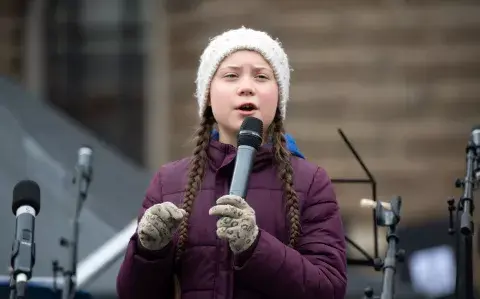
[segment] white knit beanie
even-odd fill
[[[262,55],[271,66],[274,72],[279,88],[279,109],[283,120],[286,115],[286,106],[289,99],[290,69],[288,58],[279,41],[272,38],[267,33],[247,28],[241,27],[242,28],[227,31],[211,39],[209,44],[204,51],[200,58],[200,64],[197,72],[196,87],[196,97],[198,102],[200,118],[202,117],[206,107],[208,100],[210,85],[213,77],[222,61],[228,56],[233,53],[240,50],[250,50],[255,51]]]

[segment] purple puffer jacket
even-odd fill
[[[138,246],[136,234],[131,238],[125,258],[117,278],[117,291],[120,299],[172,299],[174,271],[179,277],[183,299],[343,299],[346,292],[346,256],[344,232],[333,187],[324,170],[298,157],[291,158],[295,176],[294,183],[300,201],[302,233],[295,249],[288,247],[288,225],[282,193],[282,185],[276,174],[271,147],[262,147],[257,154],[250,180],[247,201],[255,211],[260,232],[258,241],[240,265],[232,255],[227,243],[216,236],[216,225],[217,217],[209,216],[208,211],[219,197],[228,193],[236,152],[235,147],[212,140],[208,152],[209,158],[207,170],[201,190],[198,194],[190,220],[189,239],[185,252],[178,265],[174,265],[175,244],[177,237],[165,248],[157,252],[147,251]],[[164,165],[154,178],[147,192],[140,215],[152,205],[167,201],[180,205],[183,199],[189,158]]]

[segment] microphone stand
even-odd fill
[[[52,260],[52,266],[53,278],[52,287],[54,294],[58,294],[57,293],[59,290],[57,284],[57,274],[59,273],[63,273],[63,268],[59,266],[59,264],[58,260],[54,260],[53,262]]]
[[[450,235],[456,235],[456,257],[457,261],[456,282],[456,289],[455,291],[457,299],[474,299],[473,268],[473,239],[474,225],[472,217],[474,209],[473,196],[473,191],[478,187],[478,183],[475,173],[480,165],[480,157],[476,155],[477,148],[471,139],[466,146],[466,174],[464,179],[457,179],[455,183],[457,188],[463,188],[463,193],[457,203],[457,207],[455,207],[455,199],[451,199],[447,200],[449,213],[449,222],[450,226],[448,231]],[[455,219],[455,229],[454,226],[453,211],[457,211]],[[461,234],[456,233],[459,227]]]
[[[364,292],[364,299],[371,299],[375,298],[386,299],[393,299],[395,292],[395,280],[396,266],[397,262],[403,262],[405,255],[405,251],[401,249],[398,249],[399,238],[396,233],[397,226],[400,220],[400,212],[402,199],[398,196],[390,201],[391,210],[385,209],[381,204],[377,204],[375,209],[377,217],[376,222],[377,226],[387,227],[387,234],[386,238],[388,243],[388,247],[384,261],[377,259],[375,262],[377,271],[383,269],[383,274],[382,291],[380,296],[375,296],[372,287],[367,287]]]
[[[68,261],[66,267],[62,267],[58,266],[58,261],[54,261],[52,265],[55,276],[57,271],[61,272],[63,275],[63,286],[62,299],[73,299],[76,290],[76,280],[78,256],[79,223],[79,217],[84,203],[87,197],[88,191],[92,177],[92,169],[89,161],[82,160],[81,153],[84,148],[81,148],[79,152],[79,162],[76,168],[76,174],[73,179],[72,183],[78,185],[78,192],[72,226],[72,234],[70,239],[60,238],[60,245],[68,249]],[[91,149],[86,149],[90,151],[91,156]],[[90,159],[90,155],[86,158]],[[56,289],[56,283],[54,283],[55,287]]]
[[[375,179],[367,167],[354,147],[345,134],[339,127],[337,131],[341,138],[365,173],[367,178],[363,179],[355,178],[332,178],[331,181],[335,184],[363,184],[370,185],[371,191],[371,199],[377,202],[377,184]],[[378,268],[377,264],[379,259],[378,248],[378,229],[375,222],[376,220],[376,210],[373,208],[372,221],[373,236],[374,257],[370,256],[367,252],[346,235],[346,242],[364,256],[364,259],[355,259],[347,257],[347,264],[350,266],[364,266]]]
[[[10,281],[9,286],[10,288],[9,299],[15,299],[17,298],[16,285],[16,284],[15,280],[14,275],[12,270],[10,277]]]

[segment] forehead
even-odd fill
[[[254,51],[245,50],[241,50],[233,53],[225,58],[221,64],[221,67],[226,67],[230,65],[241,66],[247,64],[255,65],[256,67],[260,67],[271,68],[269,64],[262,55]]]

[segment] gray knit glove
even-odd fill
[[[245,251],[250,248],[256,239],[259,231],[258,227],[256,224],[255,212],[247,203],[243,198],[233,195],[226,195],[219,198],[216,203],[217,205],[213,207],[209,210],[209,214],[222,217],[217,222],[217,235],[219,238],[227,240],[233,253],[238,254]]]
[[[159,250],[165,247],[171,240],[182,219],[186,214],[185,210],[179,208],[174,204],[170,202],[164,202],[159,204],[154,205],[146,210],[138,225],[137,232],[140,243],[144,248],[151,250]]]

